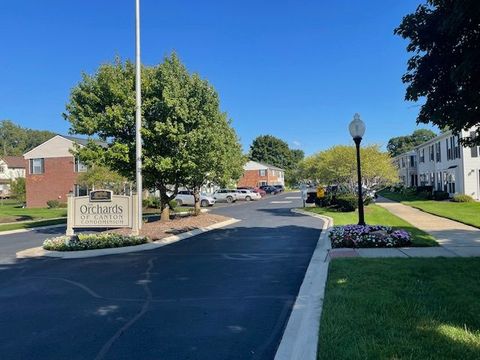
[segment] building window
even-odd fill
[[[5,167],[4,166],[0,166],[0,173],[4,173],[5,171]]]
[[[75,196],[86,196],[88,195],[88,191],[87,187],[76,184],[74,190]]]
[[[480,146],[474,145],[471,148],[471,156],[472,158],[480,156]],[[476,138],[476,134],[475,131],[471,131],[473,132],[470,132],[470,136],[472,140]]]
[[[261,186],[267,185],[267,182],[265,181],[261,181],[260,183],[260,187]]]
[[[261,169],[260,171],[259,169],[259,176],[263,177],[266,176],[266,171],[265,169]]]
[[[86,172],[87,170],[87,166],[80,161],[79,159],[75,159],[75,167],[74,171],[77,172]]]
[[[31,159],[29,160],[30,174],[43,174],[44,172],[44,159],[42,158],[39,158],[35,159]]]
[[[424,163],[425,161],[425,150],[423,147],[420,152],[420,160],[419,158],[420,163]]]
[[[436,161],[436,162],[440,162],[441,160],[441,151],[440,142],[439,142],[435,144]]]
[[[461,154],[459,140],[459,136],[455,136],[454,139],[454,155],[456,159],[460,159],[461,158]]]
[[[429,146],[429,158],[430,162],[433,162],[434,160],[434,145],[430,145],[432,146]]]
[[[416,164],[415,163],[415,156],[411,155],[413,156],[410,156],[410,167],[413,168],[414,168]]]
[[[405,168],[405,160],[402,156],[401,161],[401,167],[404,168]]]

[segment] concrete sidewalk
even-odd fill
[[[480,256],[480,229],[438,216],[430,214],[406,205],[381,197],[376,200],[376,204],[382,207],[416,227],[432,235],[443,248],[443,250],[437,249],[436,251],[440,253],[445,250],[444,254],[452,253],[456,256]],[[405,253],[411,253],[413,249],[418,255],[411,256],[426,256],[430,253],[434,254],[434,248],[409,248]],[[437,256],[449,256],[447,255],[434,255]],[[387,249],[391,251],[396,249]]]

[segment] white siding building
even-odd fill
[[[25,162],[22,156],[3,156],[0,160],[0,197],[10,197],[10,183],[20,177],[25,178]]]
[[[400,181],[407,186],[412,186],[412,178],[413,172],[407,173],[407,169],[402,168],[402,159],[407,159],[411,157],[414,152],[416,155],[416,169],[415,173],[418,178],[417,182],[417,186],[432,186],[434,190],[447,192],[452,196],[455,194],[466,194],[477,200],[480,200],[480,146],[468,147],[462,147],[459,142],[459,137],[468,137],[474,134],[473,129],[470,131],[462,131],[459,136],[453,135],[451,131],[447,131],[432,139],[416,147],[414,151],[397,156],[394,160],[396,164],[400,163],[399,172]],[[407,183],[403,178],[408,178],[408,174],[410,178]]]
[[[404,185],[408,187],[413,187],[418,186],[417,161],[417,154],[415,150],[399,155],[393,159],[395,165],[397,169],[400,181]]]

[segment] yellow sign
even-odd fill
[[[318,188],[317,186],[317,194],[316,192],[317,198],[321,198],[325,197],[325,189],[323,187],[319,186]]]

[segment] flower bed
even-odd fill
[[[139,245],[148,242],[148,237],[133,236],[110,233],[102,233],[98,234],[80,234],[72,236],[61,236],[45,240],[42,247],[46,250],[59,251],[69,251],[86,250],[121,247]]]
[[[373,226],[367,225],[347,225],[345,226],[334,226],[329,235],[332,244],[332,248],[340,248],[344,247],[351,248],[369,248],[376,247],[380,248],[385,247],[401,247],[411,245],[411,236],[406,230],[395,230],[391,227],[377,225]]]

